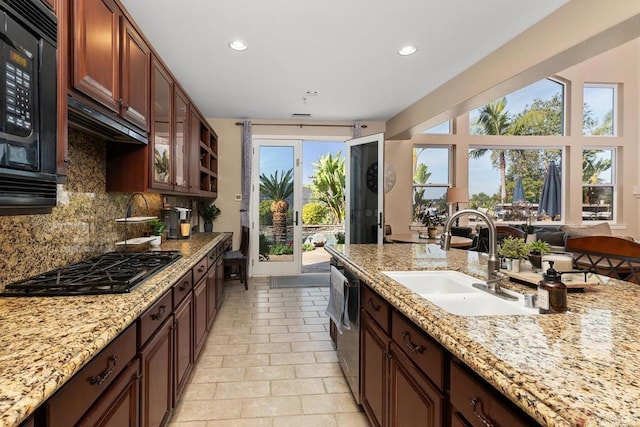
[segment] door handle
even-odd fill
[[[299,212],[297,211],[295,211],[294,224],[296,226],[298,226],[299,216]]]
[[[378,226],[381,230],[382,229],[383,223],[383,213],[381,212],[379,212],[379,221]]]

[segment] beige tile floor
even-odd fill
[[[328,332],[328,321],[325,311],[328,300],[328,288],[301,288],[269,289],[267,278],[250,278],[248,291],[237,281],[228,281],[225,285],[225,298],[213,326],[202,354],[197,362],[190,380],[170,422],[169,427],[267,426],[272,427],[304,426],[309,427],[368,427],[369,423],[361,409],[354,401],[339,365]]]

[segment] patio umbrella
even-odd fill
[[[512,201],[513,203],[520,202],[524,202],[525,200],[524,190],[522,182],[520,176],[516,177],[514,192]]]
[[[561,181],[556,167],[555,162],[550,162],[543,186],[538,208],[538,214],[541,214],[543,211],[552,218],[560,214],[561,208]]]

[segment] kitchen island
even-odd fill
[[[329,252],[394,307],[444,347],[454,357],[458,359],[541,425],[558,426],[640,426],[640,334],[636,323],[640,316],[640,298],[638,285],[606,278],[599,284],[580,292],[570,292],[568,298],[569,313],[554,315],[513,315],[461,317],[449,313],[381,273],[385,271],[410,270],[456,270],[486,280],[486,254],[459,250],[443,251],[436,245],[341,245],[326,248]],[[509,282],[504,286],[521,293],[535,293],[535,288]]]
[[[141,284],[129,293],[100,295],[49,297],[0,297],[0,401],[0,427],[17,426],[74,376],[80,369],[119,335],[162,296],[187,272],[198,264],[212,249],[230,237],[230,233],[199,233],[186,240],[165,240],[160,250],[179,250],[182,257]]]

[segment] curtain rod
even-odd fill
[[[252,126],[293,126],[302,128],[303,127],[345,127],[354,128],[356,125],[341,125],[319,124],[301,124],[303,123],[297,124],[285,123],[281,124],[275,123],[252,123]],[[236,122],[235,124],[238,126],[243,126],[243,122]],[[363,125],[359,126],[364,129],[368,126],[363,124]]]

